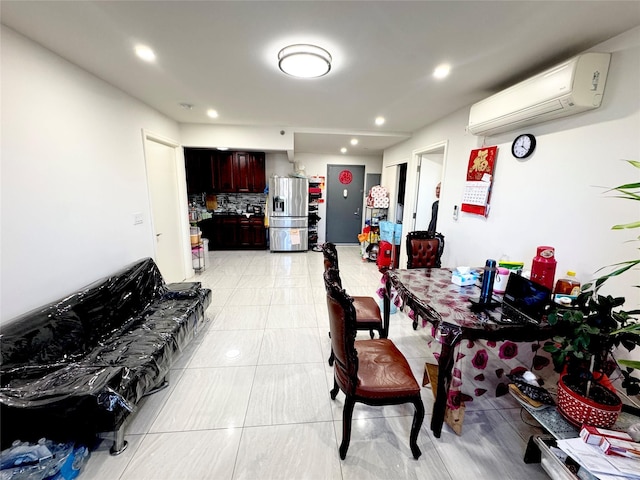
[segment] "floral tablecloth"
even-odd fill
[[[489,393],[498,397],[507,393],[509,380],[506,375],[530,370],[537,375],[551,363],[549,355],[541,349],[541,342],[517,342],[509,340],[481,339],[498,335],[505,327],[492,321],[490,316],[500,315],[500,308],[488,313],[473,313],[470,309],[470,299],[478,299],[480,291],[476,286],[459,287],[451,282],[451,269],[445,268],[398,270],[387,271],[382,278],[382,284],[377,293],[382,298],[385,294],[387,276],[391,281],[391,302],[405,312],[412,320],[417,319],[424,327],[431,327],[431,340],[427,343],[437,361],[440,355],[439,343],[453,346],[454,361],[447,399],[447,408],[456,409],[465,403]],[[470,340],[464,336],[477,337]]]

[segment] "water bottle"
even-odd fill
[[[495,278],[497,270],[496,265],[496,261],[492,259],[487,259],[484,269],[483,278],[481,289],[480,300],[479,298],[480,303],[490,303],[492,298],[493,288]]]

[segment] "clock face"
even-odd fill
[[[512,147],[512,153],[514,157],[522,159],[527,157],[531,155],[535,148],[536,144],[536,140],[534,136],[530,134],[522,134],[517,137],[513,142]]]

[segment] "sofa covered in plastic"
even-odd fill
[[[201,327],[211,300],[211,290],[202,287],[200,282],[165,283],[157,266],[150,257],[136,262],[62,299],[27,313],[9,322],[0,329],[0,409],[2,444],[4,448],[15,440],[35,440],[44,437],[60,441],[92,439],[102,432],[115,432],[112,453],[117,454],[126,448],[124,437],[125,422],[144,396],[166,385],[170,367]]]

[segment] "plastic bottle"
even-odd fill
[[[557,263],[554,257],[555,252],[553,247],[547,246],[537,246],[537,254],[532,263],[531,276],[531,280],[551,290],[553,289],[556,266]]]
[[[576,280],[575,275],[577,274],[573,271],[567,271],[566,278],[558,279],[555,285],[554,294],[577,296],[580,291],[580,282]]]

